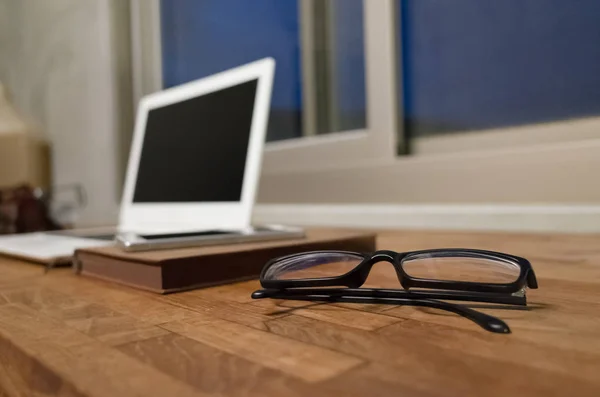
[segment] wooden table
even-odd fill
[[[449,313],[415,307],[356,304],[325,304],[269,300],[253,301],[249,295],[259,284],[254,281],[165,296],[160,296],[77,276],[67,269],[55,269],[44,275],[41,267],[14,260],[0,259],[0,396],[40,395],[83,396],[299,396],[503,396],[600,396],[600,236],[535,235],[432,232],[383,232],[377,241],[380,248],[404,250],[438,247],[468,247],[505,251],[531,259],[541,288],[529,292],[530,310],[479,309],[504,319],[514,332],[508,335],[488,333],[470,321]]]

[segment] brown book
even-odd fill
[[[253,278],[257,278],[264,265],[272,258],[301,252],[319,250],[340,250],[366,252],[375,250],[375,234],[344,230],[315,229],[306,231],[306,237],[301,239],[249,243],[142,252],[126,252],[115,246],[83,249],[77,250],[75,254],[75,266],[82,275],[100,278],[159,293],[167,293]]]

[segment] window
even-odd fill
[[[267,140],[273,141],[347,130],[366,128],[363,26],[362,0],[320,0],[305,2],[294,0],[162,0],[160,4],[160,23],[162,54],[162,80],[164,88],[174,86],[268,56],[275,58],[277,62]]]
[[[459,0],[252,0],[161,0],[133,0],[134,67],[138,95],[268,55],[278,60],[271,124],[263,164],[259,203],[391,203],[395,204],[520,203],[592,203],[600,201],[600,184],[591,183],[600,164],[600,73],[600,49],[595,38],[600,37],[600,4],[595,0],[566,1],[511,0],[497,1]]]
[[[402,0],[399,11],[403,83],[403,108],[407,132],[413,137],[456,133],[596,116],[600,115],[600,46],[597,41],[600,36],[600,2],[594,0],[574,1],[550,0],[513,0],[493,1],[467,0],[440,1],[434,0]]]

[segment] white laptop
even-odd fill
[[[124,249],[137,250],[241,241],[252,239],[296,237],[301,234],[299,230],[277,227],[256,229],[251,227],[251,217],[259,179],[262,154],[267,127],[275,63],[273,59],[267,58],[240,67],[146,96],[139,103],[120,212],[118,229],[107,234],[105,229],[99,235],[89,230],[80,230],[23,234],[0,238],[0,252],[42,261],[71,256],[75,249],[115,244],[115,232]]]

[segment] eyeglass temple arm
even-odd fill
[[[288,299],[310,301],[343,302],[358,303],[394,303],[402,305],[426,307],[449,311],[469,319],[488,331],[496,333],[511,333],[510,329],[505,322],[497,318],[464,306],[431,299],[391,298],[347,296],[338,296],[322,294],[300,294],[294,295],[287,293],[278,294],[277,290],[259,290],[252,293],[252,298],[257,299],[263,298]]]
[[[309,295],[352,296],[371,298],[382,298],[425,299],[468,301],[515,305],[526,306],[527,301],[525,296],[519,296],[503,294],[477,293],[473,293],[458,291],[413,291],[365,288],[304,288],[300,289],[265,289],[256,291],[256,298],[271,297],[274,293],[279,296],[288,295],[292,295],[297,296],[298,294]]]
[[[426,300],[409,300],[409,302],[404,304],[410,305],[430,307],[453,312],[464,317],[469,319],[488,331],[496,333],[511,333],[510,329],[506,323],[498,318],[486,314],[461,305],[459,305],[441,301],[428,299]]]

